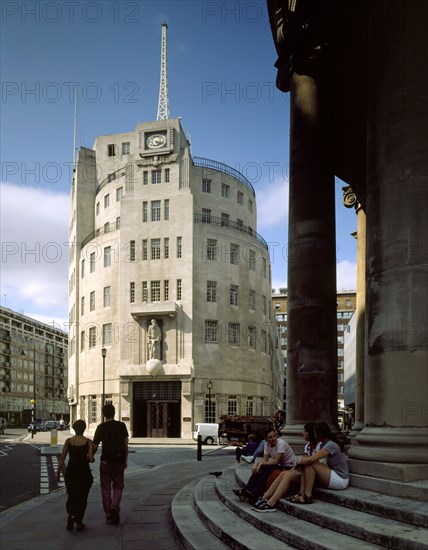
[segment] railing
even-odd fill
[[[249,180],[245,176],[235,169],[223,163],[216,161],[200,157],[193,157],[193,162],[195,166],[212,169],[229,175],[239,180],[252,192],[253,196],[255,196],[255,192],[253,187]]]
[[[83,249],[86,244],[95,238],[101,235],[105,234],[109,232],[114,231],[120,227],[120,224],[119,224],[115,222],[110,224],[107,230],[106,231],[104,227],[102,227],[92,232],[86,237],[83,240],[81,245],[81,249]]]
[[[261,244],[268,250],[268,245],[261,235],[260,235],[251,228],[244,225],[238,222],[227,220],[217,217],[206,214],[200,214],[194,213],[194,222],[214,225],[232,229],[238,231],[242,232],[255,237],[257,241]]]

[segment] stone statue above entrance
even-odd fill
[[[153,359],[160,359],[160,342],[162,338],[161,330],[158,325],[156,320],[152,319],[147,331],[147,356],[148,360]]]

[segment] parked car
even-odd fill
[[[59,421],[51,420],[47,420],[44,425],[45,429],[45,431],[50,431],[54,429],[60,430],[60,423]]]
[[[45,429],[44,425],[40,422],[36,422],[35,427],[35,431],[37,432],[41,431],[45,431]],[[33,425],[31,422],[28,426],[28,431],[30,434],[33,430]]]

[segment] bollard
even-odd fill
[[[51,430],[51,447],[56,447],[58,443],[58,433],[56,429],[52,429],[54,430]]]
[[[197,461],[201,461],[202,459],[202,438],[201,434],[198,434],[197,439]]]

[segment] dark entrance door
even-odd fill
[[[167,413],[167,403],[151,402],[147,402],[147,437],[163,438],[168,436],[167,429],[167,422],[168,418]]]
[[[133,437],[157,437],[161,438],[174,437],[180,437],[181,433],[181,382],[177,381],[150,381],[146,382],[134,382],[133,387]]]

